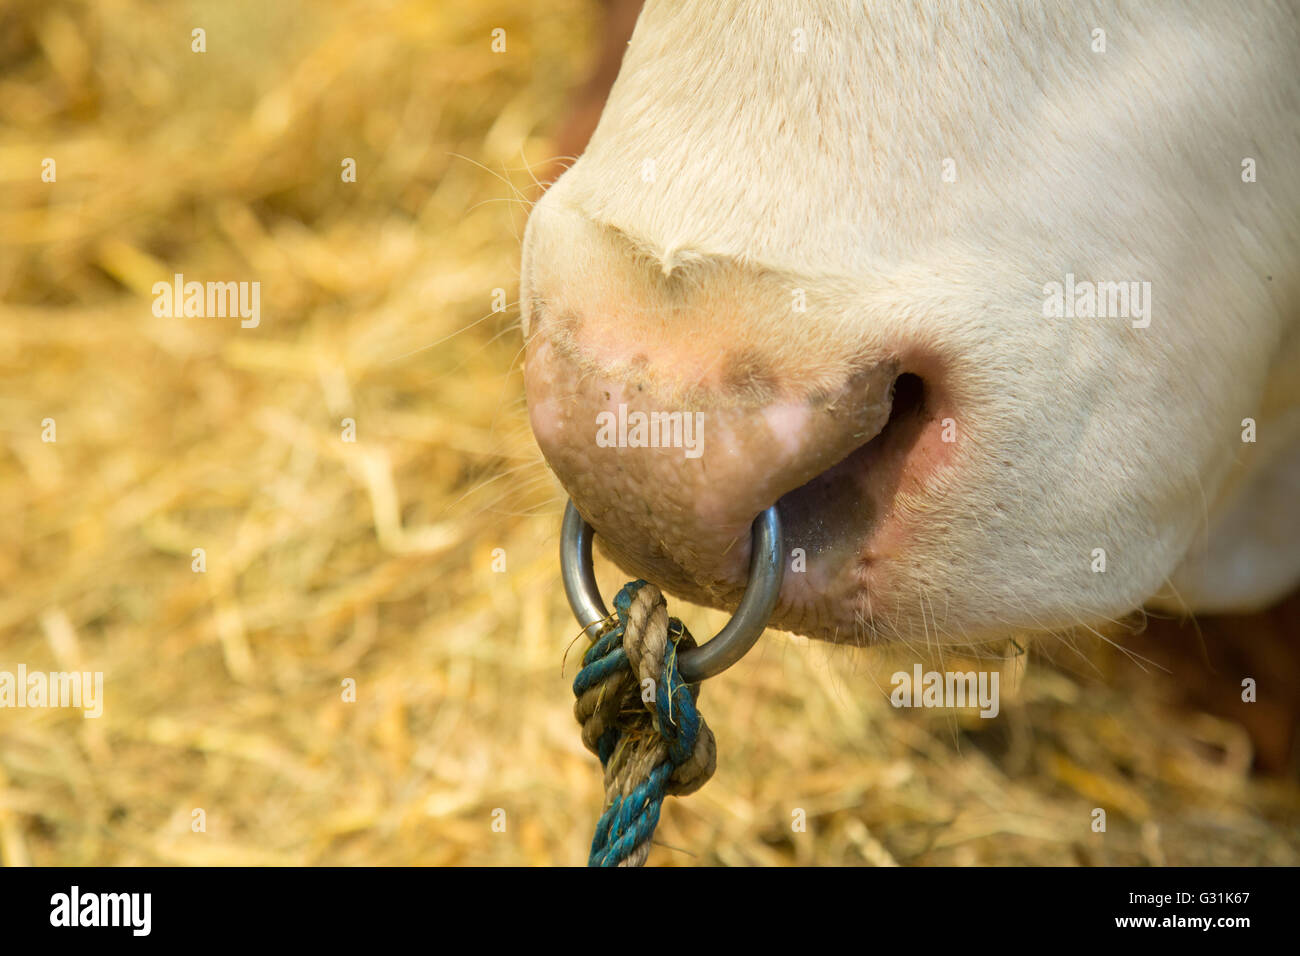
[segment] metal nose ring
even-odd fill
[[[737,662],[751,649],[763,632],[778,600],[784,571],[782,530],[776,508],[772,505],[758,516],[752,526],[752,547],[748,583],[734,615],[718,634],[700,646],[682,654],[678,659],[679,672],[689,684],[718,674]],[[609,614],[595,581],[592,554],[593,530],[569,500],[563,519],[560,550],[562,578],[567,599],[578,621],[586,630],[608,618]]]

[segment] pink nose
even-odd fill
[[[582,516],[595,528],[597,547],[626,571],[687,600],[731,610],[746,588],[752,521],[770,505],[778,508],[788,560],[772,625],[834,640],[853,640],[856,618],[869,594],[890,594],[891,578],[904,575],[917,524],[932,496],[924,486],[953,448],[939,434],[952,413],[949,362],[920,323],[870,320],[835,277],[795,276],[716,253],[651,245],[590,218],[563,199],[564,178],[533,211],[524,246],[521,292],[526,343],[525,384],[532,426],[543,453]]]
[[[543,453],[580,512],[595,529],[603,550],[625,570],[690,599],[718,606],[732,606],[744,589],[751,525],[756,515],[779,500],[789,549],[802,548],[813,560],[834,550],[836,522],[849,523],[869,507],[866,478],[852,467],[853,454],[883,430],[890,416],[897,365],[888,361],[854,373],[836,389],[800,393],[796,387],[778,387],[779,399],[748,405],[725,385],[702,387],[673,379],[654,355],[641,355],[647,375],[612,377],[595,369],[572,336],[551,334],[555,317],[534,315],[525,376],[532,426]],[[791,493],[813,482],[813,500]]]

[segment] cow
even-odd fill
[[[733,609],[745,587],[752,521],[775,505],[789,560],[772,626],[834,642],[980,646],[997,640],[1102,628],[1142,608],[1189,614],[1268,608],[1300,583],[1300,244],[1300,70],[1300,13],[1294,3],[769,2],[650,0],[641,13],[589,144],[533,208],[524,238],[520,292],[529,420],[544,456],[607,555],[624,570],[696,603]],[[669,441],[597,441],[601,420],[638,413],[700,416],[697,455]]]

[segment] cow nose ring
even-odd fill
[[[734,615],[714,637],[698,647],[684,653],[677,659],[680,675],[691,684],[720,673],[737,662],[751,649],[763,632],[778,600],[784,571],[782,530],[776,507],[771,506],[757,516],[751,528],[752,544],[748,583]],[[562,578],[567,599],[579,623],[587,630],[607,619],[609,614],[595,581],[592,554],[593,530],[569,500],[566,507],[561,530],[560,554]]]

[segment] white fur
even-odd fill
[[[1300,37],[1295,4],[1209,2],[1112,4],[739,2],[651,0],[642,15],[603,116],[586,153],[541,201],[529,225],[524,262],[525,333],[534,296],[582,305],[583,289],[604,282],[618,254],[651,257],[669,277],[703,263],[728,262],[808,288],[811,306],[795,328],[785,300],[746,312],[735,334],[772,341],[780,359],[813,375],[835,364],[830,349],[887,355],[907,343],[922,343],[948,360],[965,436],[955,465],[928,493],[900,503],[920,530],[881,603],[906,610],[927,596],[944,634],[967,637],[1006,630],[1054,628],[1121,615],[1145,602],[1195,610],[1257,607],[1277,598],[1300,580],[1300,309],[1295,266],[1300,248],[1300,75],[1294,60]],[[1154,309],[1148,329],[1117,319],[1044,319],[1042,286],[1069,273],[1092,279],[1150,281]],[[892,623],[902,633],[920,633],[925,611],[902,611]],[[1257,419],[1258,443],[1241,443],[1241,420]],[[1244,157],[1257,160],[1258,182],[1241,182]],[[1090,570],[1092,549],[1106,549],[1107,573]],[[1094,27],[1106,32],[1106,53],[1092,51]],[[955,160],[956,182],[941,181],[944,158]],[[641,181],[645,160],[654,160],[655,182]],[[795,29],[805,31],[807,52],[795,52]]]

